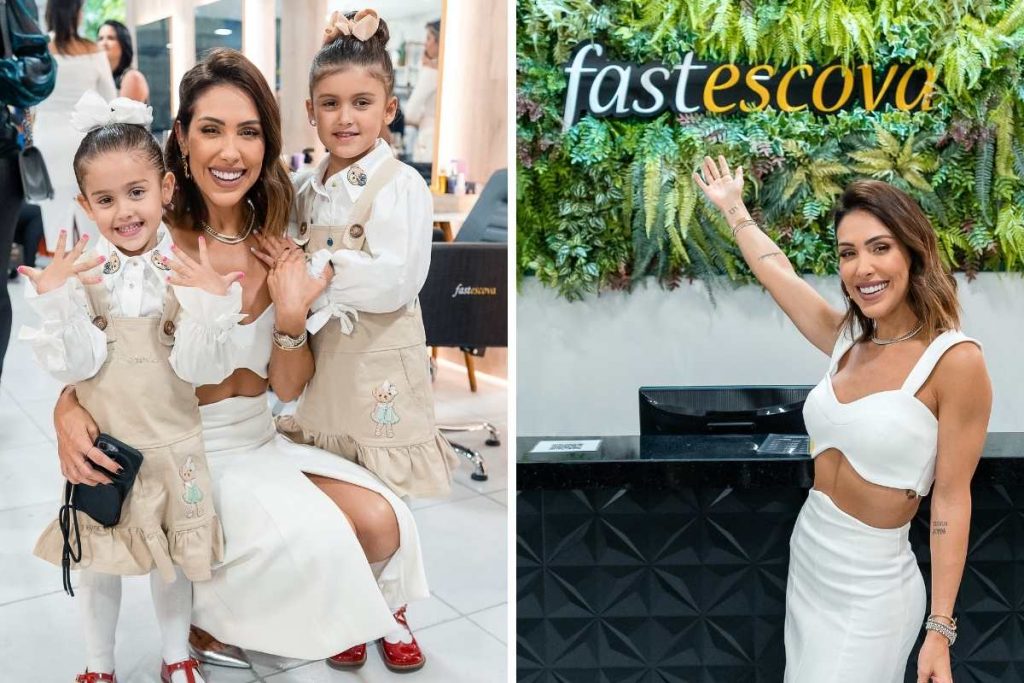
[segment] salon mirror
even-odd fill
[[[218,1],[196,7],[194,13],[195,39],[195,54],[196,62],[200,61],[207,51],[215,47],[227,47],[242,51],[243,29],[243,0],[218,0]]]
[[[135,26],[137,65],[139,71],[146,75],[149,87],[149,102],[153,109],[152,131],[160,140],[162,132],[170,130],[173,118],[171,104],[171,18],[166,18]]]

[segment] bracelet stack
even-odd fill
[[[956,621],[954,618],[941,615],[931,614],[927,619],[924,627],[926,631],[933,631],[945,637],[948,641],[950,647],[954,644],[957,638],[957,630]],[[952,623],[950,625],[937,620],[936,617],[947,619]]]
[[[286,351],[294,350],[301,347],[307,342],[308,333],[304,329],[300,336],[294,337],[281,332],[275,327],[273,334],[273,343],[279,348]]]

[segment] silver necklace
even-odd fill
[[[255,210],[251,200],[246,200],[250,210],[250,219],[246,228],[241,234],[234,236],[228,236],[216,231],[206,221],[200,221],[200,224],[208,234],[218,241],[230,245],[238,244],[245,241],[251,233],[254,227],[255,219]]]
[[[896,337],[888,339],[881,339],[872,334],[871,339],[872,342],[878,345],[888,345],[898,343],[910,339],[919,333],[923,328],[924,323],[922,321],[918,326],[906,334]]]

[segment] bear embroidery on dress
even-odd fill
[[[394,438],[393,425],[400,421],[394,406],[394,401],[398,391],[396,386],[386,380],[370,391],[376,402],[371,417],[376,426],[374,436],[380,437],[383,433],[387,438]]]
[[[195,480],[195,464],[191,456],[188,456],[185,462],[180,469],[179,472],[184,484],[184,491],[182,495],[182,499],[186,504],[186,518],[201,517],[201,512],[199,504],[203,499],[203,494]]]

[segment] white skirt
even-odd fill
[[[398,628],[391,612],[399,606],[429,596],[415,522],[409,508],[369,471],[341,457],[311,447],[294,444],[276,434],[265,397],[233,397],[201,408],[205,445],[214,488],[214,500],[225,534],[224,562],[215,569],[211,581],[194,583],[193,623],[221,640],[244,648],[297,659],[324,659],[354,645],[374,640]],[[337,506],[302,473],[316,474],[356,484],[380,494],[392,505],[400,526],[400,547],[376,581],[353,530]]]
[[[926,596],[924,583],[908,540],[909,524],[897,529],[880,529],[867,525],[839,509],[827,494],[812,489],[800,512],[791,539],[791,550],[786,597],[785,645],[786,657],[785,683],[903,683],[909,655],[925,620]]]

